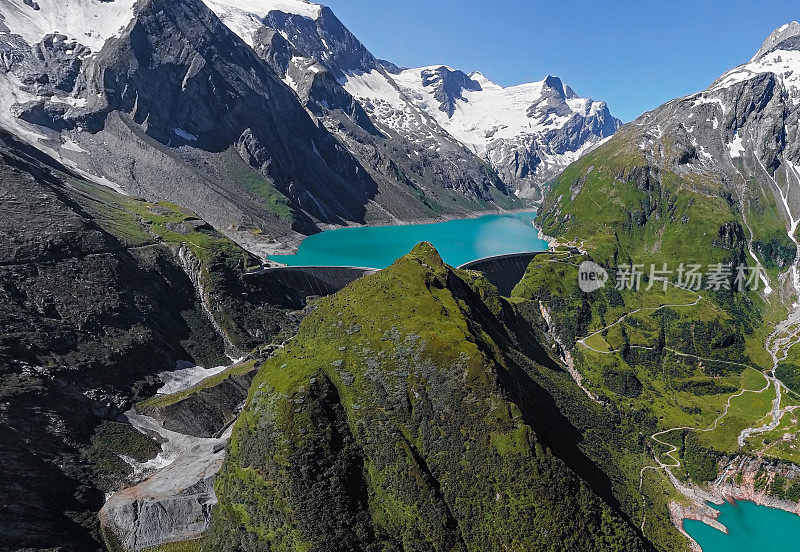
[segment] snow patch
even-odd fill
[[[82,148],[75,142],[67,137],[62,145],[62,149],[79,153],[89,153]]]
[[[54,103],[60,103],[68,105],[75,108],[80,108],[85,107],[88,102],[85,98],[76,98],[69,96],[53,96],[50,100]]]
[[[792,50],[777,50],[764,56],[757,60],[753,60],[729,71],[723,75],[713,83],[709,90],[714,91],[722,90],[764,74],[771,73],[775,75],[789,93],[791,100],[794,105],[800,104],[800,51]]]
[[[444,133],[425,110],[423,99],[409,94],[410,91],[401,91],[393,75],[389,76],[382,71],[373,69],[369,72],[351,72],[345,75],[341,83],[348,92],[360,102],[370,116],[379,126],[383,125],[399,133],[411,141],[418,144],[439,144]]]
[[[400,92],[386,76],[381,72],[377,70],[373,70],[368,73],[352,73],[345,76],[344,88],[355,98],[384,100],[392,106],[396,108],[402,108],[406,103]]]
[[[162,372],[157,374],[163,383],[162,387],[157,390],[157,394],[171,394],[186,390],[196,385],[207,378],[225,371],[230,366],[220,366],[212,368],[205,368],[201,366],[190,366],[178,367],[178,370]]]
[[[480,71],[476,71],[469,74],[470,79],[475,81],[479,83],[483,89],[501,89],[502,87],[493,82],[480,72]]]
[[[700,145],[698,147],[697,145],[698,152],[700,156],[708,161],[713,161],[713,156],[705,150],[704,146]]]
[[[198,137],[182,129],[178,128],[173,129],[174,134],[188,141],[192,141],[194,142],[198,140]]]
[[[742,139],[737,130],[734,136],[733,140],[729,146],[729,151],[731,159],[740,157],[744,154],[746,150],[743,144]]]
[[[724,116],[727,112],[728,107],[720,98],[710,97],[703,93],[696,98],[694,102],[693,107],[706,104],[714,104],[719,106]]]
[[[288,14],[299,15],[308,19],[317,20],[320,16],[323,6],[302,0],[203,0],[207,7],[212,10],[225,25],[252,47],[254,34],[263,25],[262,21],[271,11],[278,11]]]
[[[139,479],[150,476],[155,472],[160,472],[158,477],[149,477],[150,485],[154,487],[172,484],[177,480],[186,480],[195,484],[197,475],[212,466],[216,471],[224,458],[225,446],[233,430],[233,424],[218,438],[202,438],[190,436],[167,430],[153,418],[139,414],[134,411],[127,411],[125,416],[134,428],[145,435],[158,435],[162,441],[162,450],[157,456],[146,462],[139,462],[123,455],[119,456],[134,469],[134,478]],[[174,465],[177,469],[169,472],[161,471]],[[124,490],[117,494],[125,494]]]
[[[89,0],[37,0],[40,10],[35,10],[20,0],[0,0],[0,13],[3,17],[3,22],[9,29],[11,33],[19,35],[31,45],[38,43],[48,34],[59,33],[74,39],[94,52],[99,51],[108,39],[119,34],[133,19],[135,0],[115,0],[111,1]]]

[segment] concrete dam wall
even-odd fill
[[[375,273],[376,269],[356,267],[277,267],[264,269],[244,275],[253,283],[257,283],[262,290],[268,290],[272,300],[288,307],[301,308],[305,305],[305,299],[309,296],[327,296],[339,291],[351,283],[367,275]],[[508,296],[516,285],[520,282],[528,266],[535,256],[551,251],[532,252],[502,255],[475,260],[460,266],[459,268],[480,271],[504,296]]]
[[[490,257],[469,262],[458,268],[479,271],[483,273],[487,280],[495,286],[503,296],[509,296],[514,288],[522,279],[528,266],[535,256],[544,253],[548,253],[548,251],[533,252],[512,254]]]
[[[348,285],[364,276],[378,272],[374,269],[355,267],[279,267],[263,269],[257,272],[244,275],[253,283],[257,283],[261,289],[268,290],[272,300],[287,307],[300,308],[304,307],[307,296],[327,296],[339,291]]]

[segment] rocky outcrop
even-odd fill
[[[558,334],[558,330],[555,326],[552,316],[548,308],[543,302],[539,301],[539,310],[546,325],[545,330],[546,334],[553,342],[553,348],[566,368],[571,377],[582,391],[592,400],[602,405],[602,401],[593,393],[586,388],[583,382],[584,377],[576,367],[570,348],[566,347],[563,341]]]
[[[102,419],[115,419],[141,396],[151,394],[158,386],[157,372],[174,369],[177,359],[213,365],[223,362],[223,345],[197,303],[193,284],[177,264],[169,249],[140,231],[134,216],[119,207],[126,199],[85,181],[54,160],[0,133],[0,326],[0,430],[5,436],[0,442],[0,498],[0,529],[6,549],[61,548],[68,552],[101,550],[95,516],[103,503],[103,494],[92,464],[83,455]],[[125,230],[119,237],[108,230],[112,227]],[[113,218],[120,226],[106,225]]]
[[[230,375],[215,385],[190,391],[173,402],[139,409],[142,413],[155,419],[165,428],[174,432],[196,437],[209,438],[217,436],[235,420],[241,406],[246,398],[250,384],[255,374],[255,368],[248,373]]]
[[[239,348],[234,345],[228,333],[218,322],[214,312],[205,281],[208,277],[208,273],[204,270],[201,262],[186,245],[182,245],[173,247],[173,253],[182,268],[192,282],[200,303],[209,321],[217,332],[223,339],[225,343],[225,352],[231,358],[241,358],[245,355]]]
[[[800,515],[800,500],[796,501],[789,500],[786,496],[777,496],[773,487],[773,483],[776,478],[784,478],[787,485],[800,484],[800,466],[746,456],[742,456],[723,460],[720,465],[720,474],[717,479],[710,484],[711,491],[728,500],[750,501],[760,505],[787,511]]]

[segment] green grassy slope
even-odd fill
[[[690,172],[679,174],[647,162],[637,144],[636,127],[628,126],[620,130],[614,138],[570,166],[553,183],[539,213],[538,221],[545,233],[565,242],[582,242],[600,264],[678,262],[707,264],[735,260],[750,260],[741,254],[746,236],[752,229],[754,250],[762,254],[762,263],[769,268],[794,257],[794,246],[789,239],[773,198],[755,185],[748,186],[745,201],[750,230],[745,227],[739,202],[731,182],[722,182],[709,175]],[[666,139],[663,157],[668,158],[672,155]]]
[[[700,484],[717,477],[717,462],[741,454],[800,462],[797,416],[785,415],[777,429],[750,437],[741,449],[737,440],[743,429],[766,425],[775,395],[763,374],[773,367],[764,343],[787,311],[779,293],[763,294],[763,288],[745,293],[704,289],[695,292],[673,286],[636,291],[613,290],[613,270],[624,264],[661,265],[666,262],[673,271],[680,263],[702,265],[704,273],[713,263],[754,264],[750,248],[766,271],[774,288],[796,253],[773,193],[747,177],[747,168],[741,165],[727,177],[671,161],[677,157],[667,130],[648,157],[643,153],[641,128],[633,123],[620,130],[614,138],[575,163],[553,182],[537,219],[544,232],[560,242],[579,246],[587,255],[564,255],[557,261],[543,257],[534,262],[514,295],[515,300],[540,302],[551,314],[555,332],[570,351],[587,390],[620,416],[631,435],[637,434],[650,455],[646,465],[655,466],[654,457],[670,465],[676,458],[681,465],[671,470],[680,479]],[[643,481],[644,498],[656,512],[670,500],[683,501],[660,470],[645,470]],[[585,294],[578,287],[578,265],[588,258],[612,270],[611,284],[601,291]],[[792,388],[798,371],[796,346],[776,374]],[[643,531],[661,548],[669,545],[655,535],[660,522],[649,516]],[[800,395],[790,392],[783,395],[782,407],[800,403]],[[678,448],[672,456],[660,440]],[[790,480],[775,496],[793,488]]]
[[[283,352],[265,364],[253,383],[246,408],[236,425],[227,460],[217,484],[219,503],[204,549],[224,550],[608,550],[633,551],[647,548],[610,489],[617,485],[579,450],[580,434],[559,411],[545,384],[562,398],[574,392],[574,386],[542,349],[531,326],[483,278],[448,268],[430,246],[423,244],[388,269],[358,281],[336,295],[319,301],[296,337]],[[589,399],[574,395],[564,402],[580,409],[585,420],[604,417]]]

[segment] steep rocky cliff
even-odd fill
[[[704,260],[700,251],[720,251],[749,241],[752,253],[764,266],[783,270],[795,264],[798,209],[800,205],[800,151],[797,138],[799,118],[797,73],[800,69],[800,53],[796,39],[800,26],[796,23],[778,29],[751,61],[728,72],[701,92],[670,101],[622,128],[611,140],[575,164],[557,179],[537,219],[547,233],[568,239],[580,236],[606,259],[641,252],[641,260],[660,259]],[[771,287],[778,289],[778,281],[771,281]]]
[[[135,400],[149,396],[161,385],[157,373],[175,369],[177,361],[213,366],[229,362],[224,354],[227,340],[244,349],[290,334],[297,319],[285,314],[297,308],[275,298],[276,291],[240,276],[241,269],[255,259],[187,211],[169,204],[156,205],[126,197],[87,180],[51,158],[3,133],[0,137],[0,311],[0,425],[5,436],[0,445],[4,459],[0,471],[2,549],[38,548],[82,551],[101,549],[96,514],[103,503],[103,492],[119,486],[133,471],[122,455],[144,461],[159,448],[124,424],[112,425]],[[193,251],[197,272],[187,271],[178,254],[183,249]],[[204,295],[194,283],[203,281]]]

